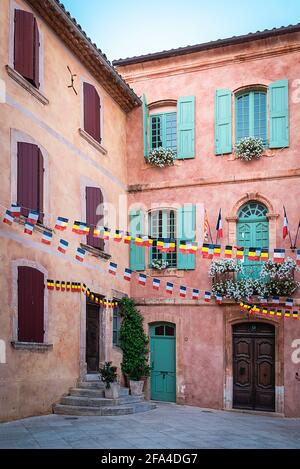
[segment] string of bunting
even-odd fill
[[[47,279],[47,289],[51,291],[69,292],[76,293],[82,293],[89,298],[89,300],[97,304],[105,307],[112,308],[118,306],[118,301],[110,301],[106,299],[92,291],[84,283],[68,281],[63,281],[57,280],[55,281],[51,279]]]
[[[292,310],[291,307],[286,305],[287,309],[283,310],[283,309],[272,308],[264,306],[265,307],[259,307],[255,305],[251,305],[247,303],[242,302],[240,303],[241,311],[246,312],[251,315],[254,314],[260,314],[263,316],[275,317],[280,318],[289,318],[298,319],[299,315],[299,311],[297,310]]]
[[[123,240],[126,245],[132,243],[136,246],[141,247],[155,248],[162,253],[168,253],[175,252],[178,244],[178,251],[183,254],[192,254],[201,253],[203,259],[211,259],[221,257],[222,253],[225,258],[236,258],[242,260],[246,258],[251,261],[265,262],[270,259],[270,254],[269,249],[265,248],[253,247],[246,248],[239,246],[216,244],[204,243],[200,246],[196,241],[178,240],[174,238],[154,238],[150,236],[139,234],[133,237],[130,232],[119,230],[115,230],[113,234],[110,228],[102,226],[97,226],[78,221],[74,221],[72,227],[72,232],[81,235],[89,235],[93,228],[93,237],[105,240],[112,239],[119,243]],[[300,265],[300,249],[275,248],[273,252],[273,260],[277,263],[283,263],[285,259],[287,251],[296,252],[296,259],[297,265]],[[10,225],[17,219],[21,218],[22,210],[26,208],[16,205],[11,205],[10,209],[6,209],[3,222]],[[39,213],[30,209],[28,215],[25,220],[24,234],[32,235],[35,225],[37,225],[39,217]],[[64,233],[69,224],[69,218],[57,217],[54,229]],[[43,244],[51,245],[53,238],[53,230],[44,229],[41,240]],[[66,253],[69,245],[68,241],[64,239],[60,239],[58,249],[62,254]],[[76,252],[76,259],[83,263],[86,252],[83,248],[79,247]]]

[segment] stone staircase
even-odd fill
[[[120,395],[118,399],[109,399],[104,397],[104,385],[100,380],[98,374],[87,374],[85,380],[80,382],[78,387],[70,389],[68,396],[63,397],[59,403],[53,405],[53,412],[57,414],[84,416],[104,416],[125,415],[140,412],[145,412],[157,408],[154,403],[144,400],[144,395],[138,396],[133,396],[129,395],[129,389],[124,387],[120,387]]]

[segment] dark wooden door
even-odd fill
[[[275,337],[274,326],[263,323],[246,323],[234,326],[233,331],[233,407],[236,408],[269,411],[275,411]]]
[[[100,323],[99,306],[92,304],[87,303],[86,318],[86,352],[87,372],[94,372],[98,371],[99,367],[99,339]]]

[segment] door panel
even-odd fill
[[[274,326],[267,324],[254,324],[248,323],[235,326],[233,330],[233,408],[274,411],[275,409],[275,347]]]
[[[99,308],[97,305],[87,304],[86,319],[86,352],[87,372],[94,372],[98,371],[99,367],[99,323],[100,319],[99,314]]]

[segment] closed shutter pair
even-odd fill
[[[177,159],[190,159],[195,157],[195,143],[194,139],[195,131],[195,97],[193,96],[179,98],[177,104]],[[143,95],[143,121],[144,143],[144,156],[147,158],[149,151],[149,115],[147,103],[145,95]]]
[[[194,241],[195,239],[196,213],[195,205],[187,204],[177,210],[177,269],[190,270],[195,269],[195,254],[184,254],[179,252],[179,240]],[[145,211],[140,210],[130,212],[130,233],[133,238],[130,245],[130,269],[134,271],[144,271],[146,266],[145,253],[146,248],[137,246],[134,243],[134,238],[138,234],[145,234]]]
[[[37,88],[40,86],[39,79],[39,33],[37,23],[32,13],[26,11],[15,9],[15,16],[14,39],[14,69],[18,72],[27,80]]]
[[[100,113],[100,98],[94,86],[88,83],[84,82],[83,84],[84,110],[84,130],[91,136],[99,143],[101,143]]]
[[[103,218],[103,214],[98,213],[102,210],[101,206],[103,203],[103,195],[101,189],[96,187],[86,187],[86,222],[90,227],[90,232],[87,238],[87,245],[100,249],[100,250],[104,250],[104,240],[102,239],[93,237],[93,230],[97,225]]]
[[[30,267],[20,266],[18,268],[18,341],[25,342],[30,342],[43,343],[44,339],[44,274],[38,270]]]
[[[280,80],[270,84],[268,89],[269,91],[269,131],[270,137],[269,148],[284,148],[289,146],[289,127],[288,104],[288,80]],[[215,95],[215,151],[216,155],[223,154],[227,154],[232,152],[232,92],[228,89],[218,89]]]

